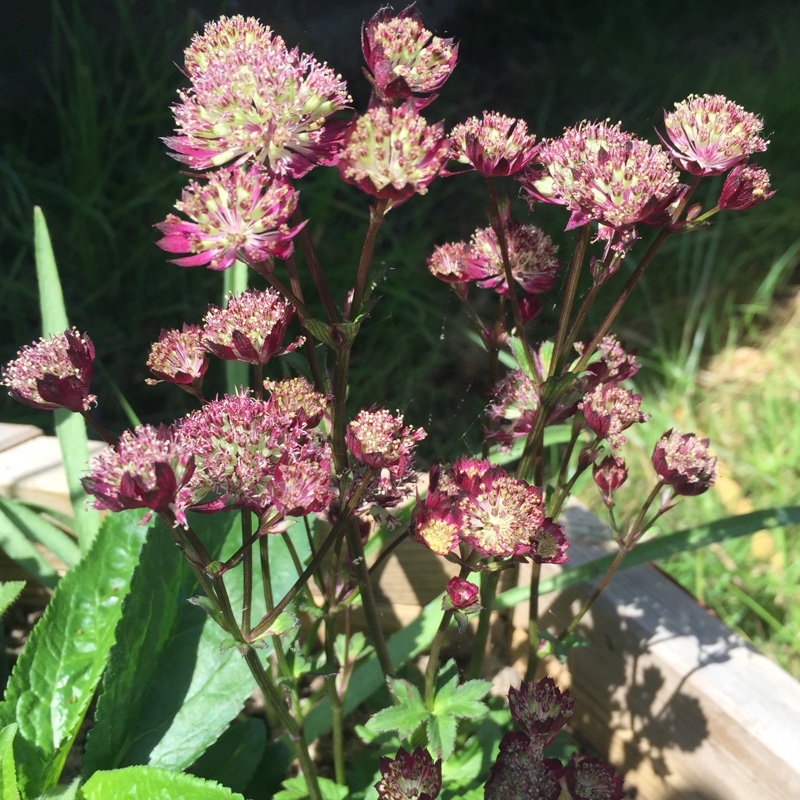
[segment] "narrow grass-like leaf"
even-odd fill
[[[241,794],[235,793],[222,785],[189,775],[146,766],[136,766],[123,769],[95,773],[80,789],[78,797],[82,800],[153,800],[155,798],[191,798],[191,800],[228,800],[232,798],[244,799]]]
[[[227,305],[229,295],[239,295],[247,289],[249,276],[247,264],[237,260],[232,267],[224,271],[223,278],[223,286],[222,307]],[[235,392],[238,387],[247,386],[249,382],[249,365],[237,361],[225,360],[226,387],[229,393]]]
[[[245,662],[234,648],[221,654],[220,643],[226,634],[201,608],[187,602],[199,590],[193,573],[166,531],[156,529],[148,539],[117,629],[117,643],[112,651],[95,715],[96,723],[89,735],[84,758],[84,775],[100,770],[142,763],[179,771],[193,763],[219,737],[239,711],[255,685]],[[216,543],[211,556],[234,550],[241,530],[229,515],[193,516],[190,523],[203,541]],[[234,610],[241,601],[234,589],[230,592]],[[219,530],[221,519],[228,530]]]
[[[704,547],[714,543],[752,534],[760,530],[800,524],[800,506],[770,508],[716,520],[706,525],[657,536],[634,547],[627,555],[622,564],[622,569]],[[542,594],[567,588],[602,576],[614,560],[615,554],[611,553],[574,568],[570,568],[552,577],[541,581],[539,590]],[[518,587],[499,594],[494,603],[498,609],[509,608],[528,599],[529,587]]]
[[[100,536],[78,565],[61,580],[42,618],[34,628],[9,680],[4,701],[0,706],[0,725],[16,721],[20,727],[14,747],[18,757],[20,786],[27,797],[41,792],[57,782],[65,761],[107,662],[108,654],[114,641],[114,633],[147,530],[140,522],[143,514],[131,511],[109,516],[103,523]]]
[[[64,409],[58,409],[54,412],[56,433],[60,446],[79,542],[84,552],[89,549],[100,528],[99,511],[85,505],[85,495],[80,480],[88,461],[88,449],[85,422],[80,416]],[[54,254],[45,218],[41,208],[37,206],[34,210],[34,238],[36,266],[42,321],[43,336],[60,333],[70,328]]]
[[[0,800],[19,800],[20,796],[17,786],[15,761],[13,747],[13,741],[17,731],[17,725],[13,723],[4,727],[0,732]]]
[[[40,545],[50,552],[68,568],[72,568],[79,560],[81,556],[80,550],[71,537],[20,501],[6,498],[0,498],[0,518],[5,518],[10,523],[32,543]]]
[[[25,587],[25,581],[9,581],[0,584],[0,616],[2,616],[5,612],[15,601]]]

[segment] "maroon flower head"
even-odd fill
[[[641,366],[636,359],[636,350],[627,351],[613,334],[607,334],[601,341],[594,355],[587,366],[586,371],[580,378],[581,389],[586,392],[597,387],[598,384],[618,384],[636,375]],[[584,343],[576,343],[575,348],[579,354],[583,355]]]
[[[479,590],[478,586],[471,582],[456,576],[449,580],[446,587],[446,599],[449,600],[449,607],[453,609],[465,610],[476,605],[478,601]]]
[[[745,161],[752,153],[764,151],[769,143],[759,136],[764,123],[755,115],[746,111],[740,106],[721,95],[704,94],[700,96],[691,95],[685,100],[675,104],[675,110],[665,114],[664,119],[667,137],[671,145],[661,137],[671,156],[681,167],[692,174],[701,176],[718,175]]]
[[[250,289],[237,296],[230,296],[226,309],[211,305],[203,321],[203,343],[207,350],[220,358],[252,364],[264,364],[275,355],[282,355],[294,350],[304,342],[304,337],[300,337],[285,347],[281,346],[295,308],[272,288],[262,291]]]
[[[146,382],[152,385],[163,381],[183,385],[194,384],[198,387],[208,367],[207,351],[203,343],[203,333],[201,327],[197,325],[184,324],[182,329],[162,330],[157,341],[151,347],[147,365],[157,379],[146,379]]]
[[[453,43],[453,39],[443,39],[435,36],[423,26],[419,13],[412,4],[394,16],[389,7],[382,8],[362,28],[362,44],[363,54],[379,97],[382,101],[402,100],[410,98],[414,94],[429,94],[439,89],[453,72],[457,59],[458,45]],[[429,103],[431,99],[416,102],[418,107]]]
[[[185,70],[192,83],[190,89],[180,92],[180,102],[173,107],[178,135],[164,140],[174,150],[176,159],[198,170],[251,161],[265,165],[272,174],[294,178],[300,177],[318,164],[335,165],[344,127],[328,118],[352,102],[342,78],[312,57],[287,48],[282,38],[254,19],[235,16],[207,24],[202,35],[196,35],[186,53]]]
[[[441,759],[434,761],[426,749],[418,746],[412,754],[401,748],[394,759],[382,756],[379,760],[381,778],[375,786],[378,792],[379,800],[435,800],[441,791],[442,781]]]
[[[375,197],[389,201],[388,209],[397,206],[409,199],[414,193],[425,194],[428,186],[440,173],[448,157],[449,145],[441,123],[429,126],[415,109],[412,102],[408,101],[395,109],[383,106],[373,107],[351,124],[339,162],[339,171],[343,180],[357,186],[363,191]]]
[[[582,410],[588,427],[599,439],[606,439],[613,448],[620,448],[627,441],[621,433],[635,423],[647,421],[648,415],[640,411],[642,396],[614,384],[601,384],[585,395],[578,407]]]
[[[573,713],[574,701],[567,691],[563,692],[557,688],[552,678],[547,677],[535,682],[524,682],[519,689],[511,688],[508,695],[511,714],[516,724],[526,736],[540,739],[545,746],[566,723]]]
[[[754,164],[740,164],[733,168],[726,177],[718,204],[719,208],[725,210],[746,210],[766,201],[774,195],[775,191],[770,191],[770,178],[768,172]]]
[[[64,408],[74,412],[87,411],[97,400],[89,391],[93,371],[94,347],[88,335],[72,329],[23,347],[14,359],[3,368],[0,383],[8,388],[11,397],[21,403],[40,409],[51,409]]]
[[[717,458],[710,455],[708,448],[709,440],[699,438],[693,433],[682,434],[678,431],[670,430],[661,437],[654,448],[652,460],[656,472],[666,484],[672,487],[678,495],[692,496],[702,494],[713,484],[716,477],[716,468]]]
[[[623,800],[623,783],[609,764],[600,758],[573,755],[564,770],[561,779],[561,786],[565,793],[560,796],[565,800]]]
[[[431,487],[423,501],[418,499],[412,519],[412,537],[438,555],[446,555],[457,547],[460,541],[461,527],[461,516],[456,499],[434,488],[435,468],[432,468]]]
[[[287,223],[297,204],[298,193],[286,182],[270,176],[258,165],[214,172],[205,185],[192,180],[175,207],[188,217],[188,222],[173,214],[155,226],[165,235],[156,244],[169,253],[191,253],[171,262],[186,267],[205,265],[214,270],[226,270],[241,256],[253,264],[269,261],[274,257],[285,259],[293,252],[293,238],[306,222],[291,228]]]
[[[94,508],[116,511],[135,508],[147,508],[157,512],[173,513],[178,523],[186,525],[185,510],[200,498],[191,482],[195,464],[193,453],[176,435],[173,429],[166,426],[154,427],[146,425],[123,433],[115,446],[106,448],[93,458],[90,474],[81,480],[85,491],[94,497]]]
[[[592,472],[594,481],[600,490],[604,502],[610,501],[614,491],[624,484],[628,476],[628,472],[625,463],[623,459],[612,455],[608,455],[598,464],[594,464]]]
[[[542,525],[531,537],[532,550],[531,557],[533,561],[540,564],[545,563],[561,564],[568,560],[566,553],[568,545],[564,530],[564,526],[555,522],[550,518],[546,518]]]
[[[394,416],[384,409],[373,407],[367,410],[361,410],[347,426],[346,437],[347,446],[357,461],[375,469],[388,469],[393,477],[400,478],[405,474],[416,443],[428,436],[422,428],[415,429],[405,425],[402,415]]]
[[[264,380],[264,387],[270,393],[268,401],[270,409],[282,416],[297,420],[299,424],[312,428],[316,427],[327,413],[329,398],[316,390],[303,376],[279,381]]]
[[[560,792],[559,779],[561,772],[561,766],[557,759],[544,759],[542,752],[542,744],[538,739],[529,737],[523,733],[507,733],[501,740],[499,753],[485,786],[484,800],[518,800],[522,798],[540,800],[558,800]]]
[[[451,158],[463,163],[471,165],[480,175],[494,177],[511,175],[521,171],[532,159],[536,152],[535,135],[528,134],[526,122],[494,112],[484,111],[481,119],[473,117],[455,126],[450,135],[451,143]]]

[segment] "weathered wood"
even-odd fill
[[[4,423],[0,422],[0,452],[10,449],[28,440],[42,435],[42,430],[35,426],[18,424]]]

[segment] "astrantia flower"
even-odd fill
[[[531,160],[536,152],[535,135],[529,135],[525,121],[513,118],[494,112],[484,111],[482,118],[472,117],[465,122],[456,125],[450,134],[451,144],[451,157],[459,162],[472,165],[480,175],[491,177],[512,175],[523,169]]]
[[[207,169],[234,161],[238,164],[250,160],[264,164],[273,174],[299,178],[317,164],[335,164],[343,130],[341,124],[328,122],[330,116],[352,102],[341,77],[312,57],[287,48],[282,38],[254,19],[238,16],[207,24],[202,36],[196,35],[186,53],[186,72],[194,85],[180,94],[180,102],[173,107],[178,135],[164,140],[176,153],[175,158],[195,169]]]
[[[573,754],[563,772],[560,782],[565,793],[560,796],[566,800],[622,800],[624,794],[622,781],[616,774],[613,768],[599,757],[589,757]]]
[[[525,735],[534,738],[540,738],[543,744],[547,744],[566,723],[573,713],[574,700],[567,692],[563,692],[557,688],[552,678],[547,677],[535,682],[525,682],[518,689],[511,687],[508,696],[511,714],[516,724]]]
[[[588,427],[598,438],[607,440],[612,447],[620,448],[626,440],[621,433],[635,423],[647,421],[648,415],[640,411],[642,396],[616,385],[601,384],[585,395],[579,407],[583,412]]]
[[[400,477],[404,475],[416,444],[427,436],[426,432],[420,428],[415,429],[405,425],[402,415],[395,416],[386,410],[374,407],[367,410],[361,410],[347,426],[346,441],[348,447],[357,461],[378,470],[387,469],[393,477]]]
[[[563,526],[547,517],[542,524],[531,536],[531,559],[538,564],[547,563],[560,564],[565,562],[568,558],[566,554],[568,543]]]
[[[436,246],[433,252],[426,262],[429,270],[433,276],[447,283],[461,283],[471,280],[470,276],[465,270],[466,261],[469,255],[469,245],[465,242],[457,242]]]
[[[598,384],[618,384],[634,376],[640,369],[635,350],[627,351],[613,334],[607,334],[601,341],[587,366],[585,371],[580,377],[580,387],[585,392],[595,388]],[[575,348],[579,355],[583,354],[585,345],[581,343],[576,343]]]
[[[194,470],[194,456],[171,428],[164,426],[157,428],[147,425],[123,433],[115,446],[106,448],[92,460],[90,475],[81,480],[86,493],[94,496],[93,507],[115,511],[137,508],[147,508],[157,512],[172,512],[180,524],[186,525],[185,509],[200,498],[190,483]]]
[[[497,759],[491,770],[490,775],[485,785],[484,800],[518,800],[518,798],[534,798],[538,800],[558,800],[560,793],[560,787],[558,781],[561,771],[560,762],[556,759],[544,759],[540,742],[521,733],[509,733],[502,738]]]
[[[379,760],[381,779],[375,786],[380,800],[435,800],[441,791],[442,779],[441,759],[434,761],[426,749],[418,746],[412,754],[401,748],[394,759],[382,756]]]
[[[203,343],[209,351],[220,358],[254,364],[265,364],[271,357],[291,352],[303,343],[304,338],[300,337],[285,347],[281,346],[295,308],[276,291],[270,288],[264,291],[248,290],[237,296],[230,296],[226,309],[211,305],[203,321]]]
[[[449,580],[446,587],[446,599],[449,600],[449,608],[463,610],[475,605],[478,602],[479,590],[478,586],[471,582],[456,576]]]
[[[624,484],[628,476],[628,472],[625,463],[623,459],[612,455],[608,455],[598,464],[594,464],[592,471],[594,481],[600,490],[602,498],[606,503],[610,502],[614,491]]]
[[[88,335],[72,329],[53,336],[48,340],[43,339],[22,348],[14,359],[3,368],[0,382],[8,388],[10,396],[21,403],[40,409],[51,409],[64,408],[74,412],[87,411],[97,398],[89,392],[93,371],[94,347]]]
[[[507,224],[506,233],[509,260],[513,277],[528,294],[540,294],[552,289],[559,264],[556,255],[558,249],[549,236],[536,226],[524,224],[518,221],[512,221]],[[495,232],[490,228],[478,229],[473,233],[463,270],[482,287],[495,289],[499,294],[508,295],[509,290],[507,285],[500,246]]]
[[[295,421],[276,413],[266,401],[260,401],[243,393],[210,402],[180,421],[178,428],[181,438],[195,455],[196,467],[195,482],[220,497],[208,510],[225,507],[246,508],[260,515],[277,512],[283,514],[298,515],[325,510],[331,496],[331,452],[329,444]]]
[[[443,39],[435,36],[423,26],[420,15],[413,4],[394,16],[389,7],[381,8],[362,29],[362,47],[365,60],[380,96],[386,99],[408,99],[413,93],[428,94],[437,90],[443,85],[455,67],[458,47],[451,39]]]
[[[381,106],[372,108],[351,125],[339,161],[339,172],[344,181],[356,185],[365,192],[378,198],[389,200],[389,208],[399,205],[415,193],[426,194],[428,186],[439,174],[448,157],[449,147],[441,122],[430,127],[414,108],[413,103],[407,102],[396,108]]]
[[[682,434],[678,431],[669,430],[658,441],[653,452],[652,461],[656,471],[663,481],[674,489],[677,494],[691,496],[702,494],[713,484],[716,476],[716,466],[717,458],[712,456],[708,450],[709,440],[697,437],[694,433]]]
[[[770,190],[770,178],[768,172],[754,164],[740,164],[732,169],[726,177],[718,204],[719,208],[725,210],[747,210],[765,201],[773,196],[776,192]]]
[[[269,393],[268,405],[272,411],[288,418],[295,419],[298,423],[312,429],[320,422],[327,411],[329,399],[323,394],[317,391],[303,376],[279,381],[264,380],[264,387]]]
[[[219,171],[211,175],[208,183],[191,182],[174,206],[188,217],[189,222],[173,214],[155,226],[165,235],[156,244],[169,253],[192,253],[172,261],[181,266],[207,265],[210,269],[223,270],[233,265],[240,252],[251,264],[267,261],[274,257],[285,259],[294,251],[292,239],[304,223],[291,228],[286,222],[296,208],[298,194],[288,183],[271,177],[258,166]]]
[[[157,341],[151,347],[147,365],[157,379],[147,379],[147,383],[154,384],[163,381],[183,385],[194,384],[198,387],[208,367],[207,351],[203,343],[203,331],[199,325],[184,324],[182,329],[162,330]]]
[[[691,95],[685,100],[675,104],[675,110],[665,114],[664,121],[667,135],[672,146],[661,137],[670,154],[681,167],[692,174],[701,176],[718,175],[744,161],[753,153],[765,150],[768,143],[759,136],[763,128],[763,120],[721,95],[704,94],[700,96]]]

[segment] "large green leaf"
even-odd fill
[[[12,723],[4,727],[0,732],[0,800],[19,800],[20,796],[17,786],[16,773],[16,768],[13,749],[13,741],[17,731],[17,725]]]
[[[100,526],[100,517],[97,510],[86,506],[85,495],[80,480],[88,461],[88,448],[85,422],[80,415],[61,409],[54,411],[56,432],[62,455],[78,537],[82,550],[88,550],[98,533]],[[38,283],[43,335],[47,336],[64,332],[69,326],[59,275],[46,221],[41,208],[37,206],[34,210],[34,237],[36,270]]]
[[[224,732],[255,686],[246,663],[234,648],[220,653],[220,645],[226,634],[207,614],[187,600],[199,591],[194,574],[166,531],[156,531],[146,544],[117,632],[117,643],[112,651],[95,715],[96,724],[89,735],[84,758],[84,775],[103,769],[140,764],[180,770],[190,765]],[[212,516],[193,515],[190,523],[215,556],[221,551],[234,551],[241,534],[237,516],[220,514]],[[241,588],[231,585],[231,596],[234,612],[241,603]]]
[[[79,789],[78,796],[83,800],[155,800],[181,800],[185,798],[193,800],[229,800],[233,798],[244,800],[242,794],[234,793],[219,784],[188,775],[146,766],[137,766],[117,770],[97,772]]]
[[[752,534],[760,530],[800,524],[800,506],[790,506],[764,509],[741,515],[720,519],[704,525],[667,534],[660,534],[649,540],[636,545],[625,557],[621,569],[664,558],[679,553],[701,548],[713,543]],[[615,558],[614,552],[573,568],[569,568],[550,578],[541,581],[539,590],[542,594],[567,588],[603,576]],[[495,601],[495,608],[509,608],[528,600],[529,587],[517,587],[498,595]]]
[[[35,627],[10,677],[4,702],[0,706],[0,725],[17,721],[19,729],[15,743],[20,785],[26,795],[31,796],[55,784],[98,684],[114,641],[114,633],[147,530],[141,523],[142,513],[124,512],[107,517],[95,543],[79,564],[61,580],[42,618]]]

